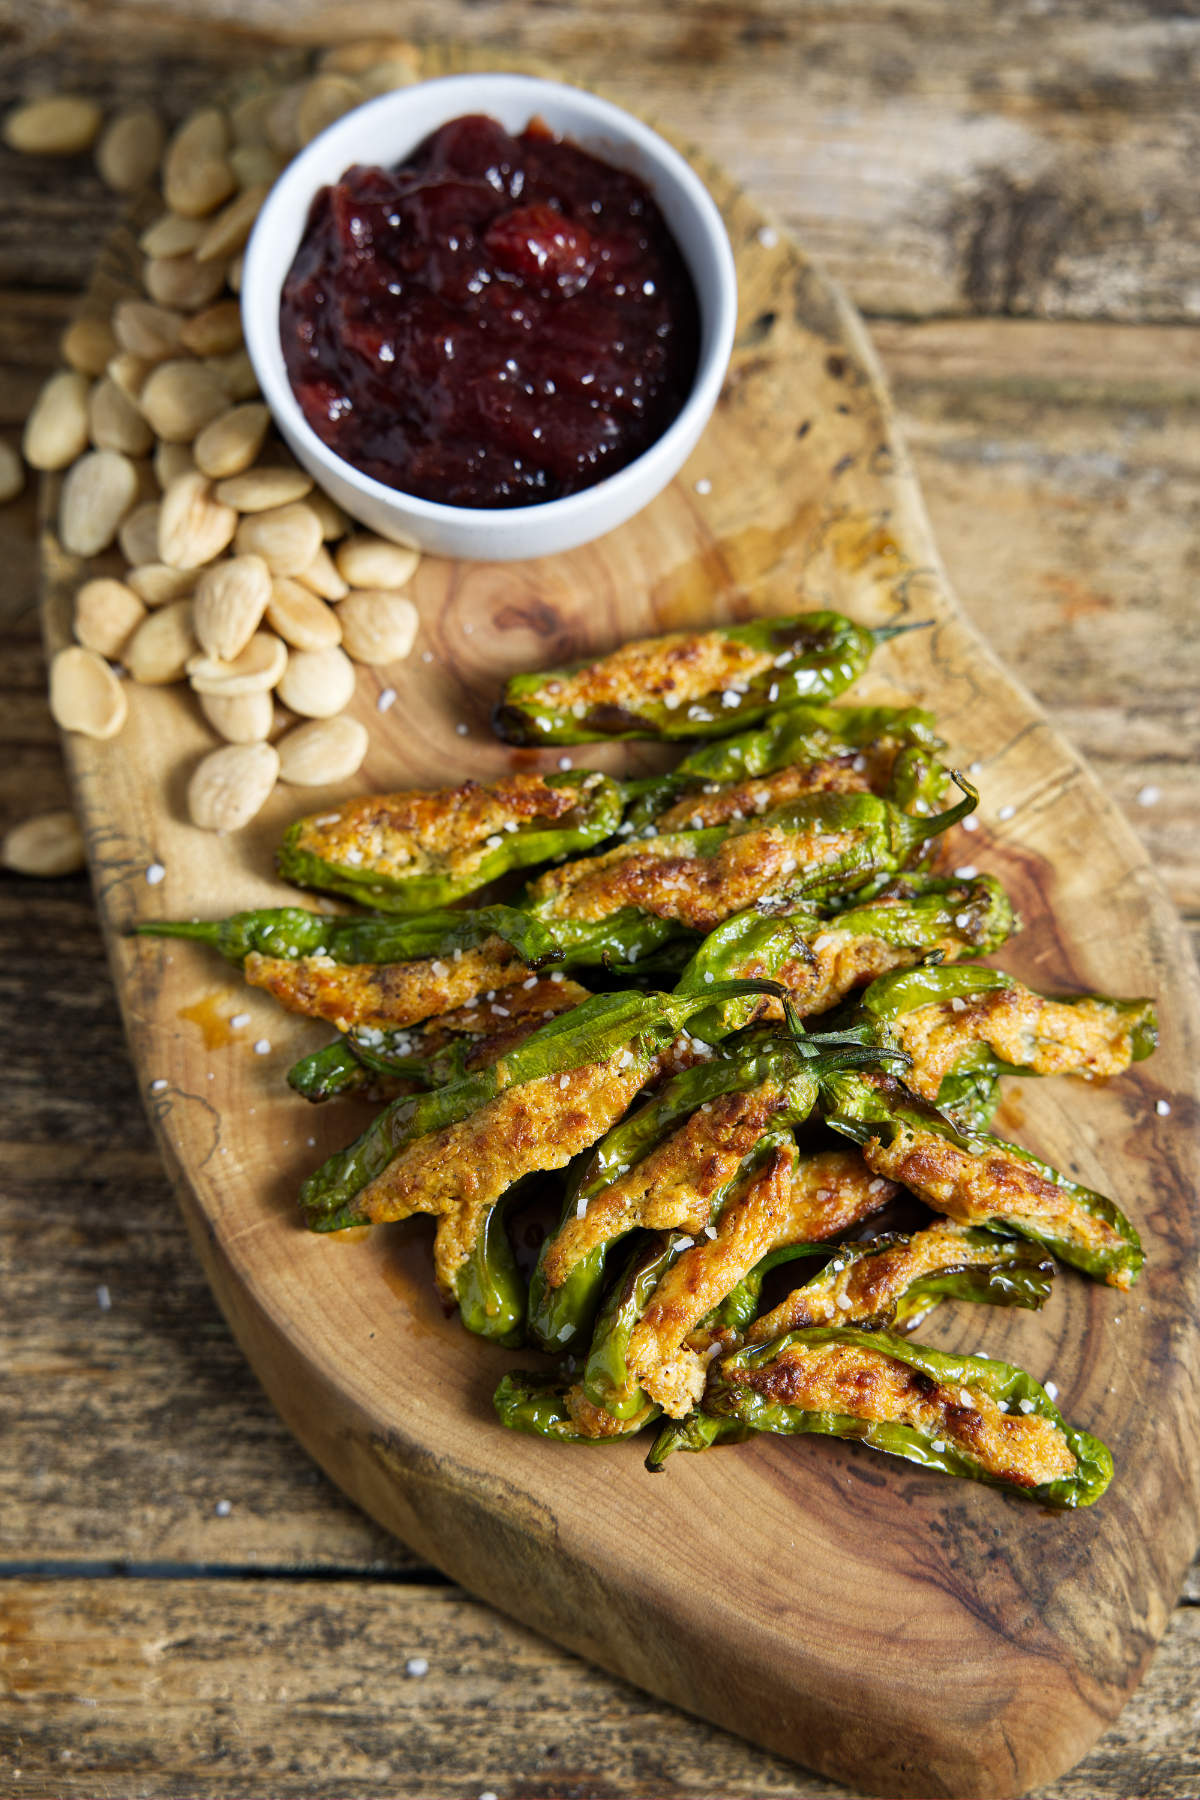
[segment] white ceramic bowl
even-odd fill
[[[541,79],[513,74],[470,74],[434,80],[376,98],[339,119],[309,144],[279,177],[259,215],[246,252],[241,301],[246,344],[263,396],[297,459],[347,512],[383,536],[435,553],[467,558],[507,560],[556,553],[585,543],[616,527],[646,505],[671,480],[694,447],[715,404],[733,343],[737,298],[733,257],[718,209],[692,168],[662,138],[622,109],[588,92]],[[558,500],[510,509],[467,508],[434,503],[404,493],[366,475],[328,448],[307,423],[287,378],[279,334],[280,292],[303,232],[313,194],[357,162],[393,166],[446,121],[469,113],[488,113],[514,134],[536,117],[617,167],[636,173],[650,187],[685,258],[697,293],[701,325],[698,369],[689,398],[666,432],[635,461],[590,488]]]

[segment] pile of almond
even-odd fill
[[[62,348],[67,367],[48,380],[27,419],[22,449],[29,466],[63,473],[57,532],[64,551],[84,560],[117,550],[126,567],[84,580],[75,594],[74,645],[57,653],[50,670],[50,706],[60,726],[105,740],[120,732],[128,711],[127,683],[186,684],[222,746],[203,758],[189,781],[189,809],[198,827],[237,830],[259,811],[278,780],[311,787],[353,775],[368,750],[368,733],[344,713],[356,690],[355,664],[386,665],[408,656],[417,626],[416,609],[402,593],[418,562],[416,552],[359,532],[293,459],[274,430],[243,345],[238,300],[243,249],[265,195],[286,161],[325,126],[363,100],[416,79],[416,55],[408,45],[373,43],[330,52],[311,79],[256,92],[227,111],[211,106],[191,114],[169,138],[151,108],[130,109],[105,124],[99,108],[83,97],[58,95],[31,101],[6,117],[2,131],[9,146],[34,154],[76,154],[93,146],[101,175],[119,193],[137,194],[158,178],[165,208],[139,238],[144,296],[119,299],[109,318],[83,315],[66,331]],[[0,471],[6,491],[20,490],[20,468]]]

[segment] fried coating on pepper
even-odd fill
[[[985,1044],[1002,1061],[1038,1075],[1075,1074],[1090,1079],[1122,1073],[1133,1061],[1135,1019],[1100,998],[1086,998],[1066,1003],[1043,997],[1018,983],[992,991],[918,1007],[897,1017],[892,1028],[900,1045],[913,1059],[906,1085],[925,1098],[936,1101],[943,1077],[955,1070],[967,1044]]]
[[[975,1461],[990,1478],[1030,1490],[1073,1473],[1077,1462],[1061,1431],[1051,1420],[1034,1413],[1006,1412],[988,1395],[961,1387],[949,1387],[878,1350],[855,1344],[832,1342],[810,1344],[792,1341],[765,1367],[740,1371],[737,1382],[771,1402],[808,1412],[839,1415],[863,1421],[906,1425],[927,1437],[932,1433]]]
[[[435,1274],[443,1294],[454,1299],[456,1276],[479,1237],[484,1217],[506,1191],[526,1174],[563,1168],[575,1154],[590,1147],[621,1116],[648,1075],[648,1059],[630,1054],[580,1066],[562,1075],[543,1076],[506,1089],[458,1123],[429,1133],[404,1147],[358,1197],[361,1216],[369,1223],[384,1223],[427,1212],[439,1218],[434,1249]]]
[[[893,1185],[874,1176],[854,1152],[830,1151],[805,1159],[777,1149],[740,1194],[723,1208],[712,1239],[702,1238],[675,1261],[662,1276],[629,1340],[628,1362],[632,1376],[670,1417],[682,1417],[701,1399],[709,1358],[702,1353],[715,1339],[689,1341],[696,1325],[723,1300],[764,1255],[783,1245],[823,1239],[875,1213],[896,1193]]]
[[[501,938],[491,937],[477,949],[466,950],[455,958],[379,964],[339,964],[329,957],[279,958],[252,952],[245,959],[244,972],[247,984],[269,991],[288,1011],[326,1020],[344,1032],[354,1026],[383,1028],[409,1026],[467,1004],[483,992],[529,978],[532,971]]]
[[[579,718],[603,709],[635,710],[649,699],[678,707],[730,686],[735,681],[746,681],[771,668],[775,658],[772,648],[756,648],[716,630],[705,633],[678,632],[628,643],[574,672],[550,675],[542,685],[522,697],[527,706],[545,705],[559,712],[578,711]]]
[[[705,828],[753,817],[795,798],[819,792],[885,792],[900,745],[894,741],[867,752],[849,751],[814,763],[790,765],[771,774],[725,786],[712,793],[692,792],[658,815],[655,822],[660,832]]]

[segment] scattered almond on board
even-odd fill
[[[416,608],[401,592],[418,566],[418,553],[360,531],[296,464],[272,427],[243,347],[238,302],[242,252],[272,180],[317,131],[363,100],[416,78],[412,48],[397,43],[394,54],[358,65],[326,59],[313,78],[224,107],[199,108],[170,133],[152,106],[132,106],[109,117],[87,96],[38,96],[9,112],[0,128],[8,147],[32,155],[75,156],[92,151],[99,174],[116,193],[133,196],[159,186],[163,210],[140,235],[144,292],[122,295],[107,318],[87,312],[72,323],[61,342],[65,367],[47,380],[26,421],[21,455],[0,440],[0,503],[21,493],[26,467],[62,474],[57,530],[63,548],[82,561],[105,554],[101,569],[81,569],[74,616],[75,644],[54,656],[50,673],[51,710],[61,727],[105,740],[122,730],[137,686],[185,684],[222,747],[206,755],[191,773],[187,802],[194,824],[215,831],[235,831],[256,815],[278,781],[315,787],[350,777],[368,753],[368,731],[344,714],[357,689],[356,665],[384,666],[409,655],[418,623]],[[48,874],[80,866],[83,848],[71,814],[52,814],[14,829],[3,849],[10,866]],[[277,700],[301,720],[277,740]]]

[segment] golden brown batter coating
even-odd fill
[[[572,980],[530,976],[517,983],[489,991],[493,998],[478,998],[467,1006],[433,1019],[422,1034],[420,1053],[432,1055],[440,1048],[466,1035],[475,1040],[464,1062],[468,1072],[491,1064],[521,1043],[542,1024],[588,999],[589,991]]]
[[[889,1315],[897,1299],[922,1275],[992,1263],[997,1249],[965,1240],[966,1228],[941,1219],[904,1242],[889,1246],[837,1270],[837,1258],[818,1288],[798,1287],[771,1312],[755,1320],[746,1333],[746,1342],[766,1342],[798,1327],[852,1323]]]
[[[817,763],[792,765],[766,776],[748,779],[711,793],[698,791],[680,800],[654,821],[661,832],[698,829],[753,817],[794,799],[821,792],[884,792],[899,748],[894,744],[865,753],[852,752],[829,757]]]
[[[792,1345],[763,1370],[741,1373],[739,1381],[774,1402],[808,1411],[839,1414],[866,1421],[902,1423],[943,1441],[972,1458],[993,1478],[1029,1489],[1071,1474],[1077,1463],[1060,1428],[1039,1414],[1006,1413],[988,1396],[941,1384],[878,1350],[835,1343]]]
[[[486,786],[470,780],[458,787],[432,791],[410,790],[391,794],[359,796],[300,821],[295,849],[341,865],[361,866],[386,877],[409,877],[436,871],[463,876],[473,871],[489,851],[488,837],[502,837],[507,829],[540,823],[550,827],[575,810],[582,796],[579,785],[557,783],[554,775],[527,773],[508,776]]]
[[[723,1208],[713,1239],[701,1238],[665,1271],[630,1339],[627,1359],[632,1375],[671,1417],[682,1417],[700,1400],[709,1359],[701,1353],[723,1334],[692,1335],[699,1322],[732,1291],[765,1254],[783,1245],[822,1240],[877,1212],[896,1193],[894,1185],[872,1174],[856,1151],[831,1151],[798,1160],[789,1146],[775,1152],[746,1185],[743,1192]]]
[[[638,1226],[656,1230],[680,1230],[696,1234],[709,1222],[716,1199],[737,1174],[745,1158],[755,1149],[788,1098],[782,1085],[772,1082],[745,1091],[722,1095],[701,1107],[676,1131],[631,1170],[589,1198],[583,1215],[566,1220],[548,1246],[543,1271],[550,1287],[558,1287],[587,1253]]]
[[[896,1019],[895,1028],[900,1046],[913,1057],[913,1067],[905,1082],[916,1092],[935,1101],[943,1077],[953,1070],[965,1046],[976,1041],[987,1045],[1001,1060],[1041,1075],[1077,1074],[1089,1079],[1121,1073],[1131,1065],[1133,1048],[1133,1019],[1101,1001],[1088,998],[1069,1004],[1044,998],[1019,984],[954,1001],[943,1001],[916,1008]]]
[[[1067,1238],[1093,1251],[1120,1251],[1126,1240],[1104,1220],[1087,1212],[1076,1197],[1041,1174],[1036,1167],[992,1144],[976,1156],[932,1131],[924,1131],[906,1122],[898,1125],[890,1146],[873,1137],[862,1148],[868,1167],[908,1188],[933,1207],[966,1225],[984,1225],[993,1221],[1009,1221],[1018,1227],[1023,1223]],[[1132,1284],[1133,1274],[1120,1267],[1106,1274],[1108,1284],[1127,1290]]]
[[[470,1255],[490,1207],[525,1174],[563,1168],[571,1157],[593,1145],[621,1116],[647,1076],[651,1059],[623,1053],[604,1062],[588,1064],[561,1075],[545,1076],[508,1088],[464,1120],[421,1137],[404,1147],[380,1174],[361,1191],[356,1203],[365,1222],[385,1223],[425,1212],[439,1217],[434,1252],[435,1273],[442,1292],[452,1300],[457,1272]]]
[[[728,687],[733,682],[747,682],[773,665],[773,653],[731,640],[720,631],[704,633],[679,632],[628,643],[571,675],[550,676],[538,690],[522,697],[522,706],[535,707],[539,704],[560,711],[580,710],[579,717],[599,706],[612,706],[635,711],[649,700],[678,706]]]
[[[547,872],[530,889],[535,902],[553,902],[542,914],[551,927],[555,918],[596,922],[627,906],[707,932],[734,913],[759,903],[766,895],[787,893],[791,874],[837,862],[852,846],[850,833],[784,830],[776,826],[765,826],[728,837],[706,856],[685,840],[673,836],[628,843],[597,856],[583,858]]]
[[[395,964],[339,964],[330,957],[289,959],[268,957],[252,951],[246,958],[243,971],[248,985],[267,990],[289,1011],[323,1019],[344,1031],[355,1025],[384,1028],[409,1026],[468,1003],[481,993],[530,977],[531,972],[506,941],[494,936],[478,947],[457,955]]]

